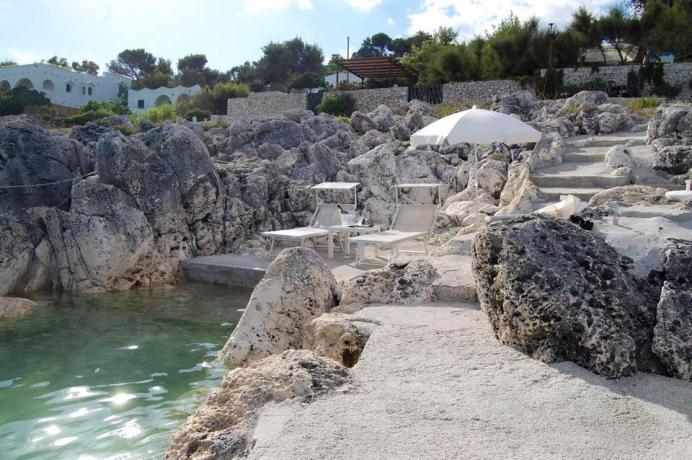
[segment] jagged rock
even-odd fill
[[[692,145],[674,145],[672,146],[664,147],[655,153],[655,155],[652,166],[653,169],[667,172],[673,174],[685,174],[692,166]]]
[[[497,95],[493,97],[493,103],[492,110],[502,113],[519,115],[522,120],[527,120],[533,108],[534,100],[534,94],[530,91],[519,91],[508,94],[502,95]]]
[[[618,104],[602,104],[597,108],[601,112],[598,116],[598,132],[601,134],[608,134],[620,131],[624,131],[630,129],[634,124],[634,120],[624,107]]]
[[[626,207],[638,204],[657,204],[666,202],[665,197],[666,189],[642,185],[627,185],[623,186],[613,187],[598,193],[591,198],[587,207],[594,208],[604,206],[622,206]]]
[[[508,179],[500,195],[500,207],[495,215],[502,215],[528,213],[533,211],[536,205],[540,200],[538,187],[530,179],[530,170],[527,162],[514,162],[509,166],[508,173]]]
[[[81,144],[63,134],[53,132],[46,129],[35,121],[27,117],[16,117],[5,121],[0,121],[0,185],[4,186],[55,183],[47,186],[23,188],[0,189],[0,213],[15,213],[20,210],[36,206],[66,206],[74,180],[92,171],[94,167],[87,151]]]
[[[639,292],[636,284],[627,271],[628,261],[592,232],[586,231],[570,222],[542,216],[525,216],[508,221],[492,223],[481,230],[474,241],[473,256],[473,269],[476,287],[483,311],[487,314],[496,336],[501,342],[518,347],[535,358],[547,362],[569,360],[608,378],[634,374],[639,366],[649,366],[650,331],[654,323],[655,310]]]
[[[647,130],[647,142],[651,143],[656,139],[662,138],[685,139],[692,137],[692,111],[689,105],[662,105],[657,108],[649,123]]]
[[[322,358],[313,352],[304,350],[288,350],[278,355],[267,357],[248,366],[228,372],[221,383],[175,433],[165,456],[166,459],[224,459],[245,457],[252,448],[252,438],[260,411],[267,404],[298,398],[307,403],[311,402],[315,397],[350,383],[351,379],[347,369],[333,360]]]
[[[561,135],[556,133],[551,133],[543,136],[536,145],[534,149],[527,154],[527,162],[531,170],[533,170],[562,163],[564,150],[564,146]]]
[[[624,145],[615,145],[607,150],[605,157],[605,164],[612,169],[616,169],[624,167],[630,169],[634,168],[634,162],[632,158],[631,153]]]
[[[387,132],[393,127],[395,122],[393,113],[391,109],[385,105],[379,105],[376,109],[368,113],[368,117],[375,123],[376,129],[382,132]]]
[[[351,116],[351,125],[353,129],[357,132],[364,133],[368,131],[373,129],[377,129],[377,124],[367,115],[359,111],[354,111]]]
[[[359,195],[359,202],[363,203],[364,212],[370,219],[372,223],[387,225],[393,212],[391,205],[393,198],[390,187],[396,182],[396,164],[394,148],[391,144],[383,144],[353,159],[348,162],[348,170],[362,186]]]
[[[0,246],[0,296],[18,290],[22,287],[20,282],[29,268],[32,257],[33,247],[33,243],[27,228],[9,214],[4,214],[0,213]]]
[[[253,291],[247,307],[234,331],[219,355],[227,366],[245,365],[255,360],[293,348],[300,348],[303,344],[305,329],[310,321],[316,317],[331,310],[335,306],[338,295],[334,276],[319,255],[314,250],[302,247],[284,249],[269,266],[265,275]]]
[[[418,114],[423,117],[437,118],[436,112],[431,105],[427,103],[420,100],[414,99],[408,103],[408,113],[414,113]]]
[[[311,320],[306,329],[303,348],[315,351],[318,355],[330,358],[348,367],[352,367],[356,364],[375,325],[371,322],[358,321],[358,318],[337,313],[328,313]]]
[[[443,207],[441,213],[450,218],[454,225],[465,225],[465,221],[470,217],[475,219],[476,203],[474,199],[474,191],[472,187],[467,189],[448,198]],[[496,201],[489,193],[479,190],[478,199],[478,213],[482,216],[494,214],[497,210]]]
[[[679,378],[692,381],[692,241],[678,240],[671,240],[669,247],[665,250],[663,260],[663,275],[664,281],[657,309],[657,314],[653,337],[653,351],[661,360],[671,374]]]
[[[393,304],[410,304],[429,301],[433,300],[433,282],[438,276],[434,267],[428,262],[423,259],[415,259],[409,262],[401,263],[391,263],[380,269],[365,272],[345,282],[342,291],[341,305],[362,305],[374,303]]]
[[[24,298],[6,297],[0,296],[0,320],[8,319],[23,316],[32,312],[37,305],[36,302]]]
[[[101,135],[113,131],[110,127],[92,122],[88,122],[85,126],[75,126],[72,131],[69,137],[88,147],[93,152],[95,153],[96,145]]]
[[[583,108],[585,106],[599,106],[606,103],[609,99],[607,93],[600,91],[581,91],[576,94],[565,100],[565,105],[568,106]]]

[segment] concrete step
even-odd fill
[[[630,178],[619,176],[612,176],[610,168],[599,162],[567,162],[562,164],[543,169],[537,172],[531,174],[531,178],[535,184],[541,187],[563,187],[586,188],[606,188],[630,184]]]
[[[640,142],[645,142],[646,138],[646,132],[637,132],[635,133],[629,132],[623,133],[614,133],[609,135],[589,136],[579,136],[569,139],[566,146],[580,146],[587,145],[590,147],[610,147],[615,145],[624,144],[629,141]]]
[[[608,149],[603,147],[584,147],[580,148],[575,148],[563,153],[563,163],[572,162],[603,162],[605,159],[605,154]]]
[[[541,199],[547,202],[558,202],[561,195],[573,195],[587,202],[596,194],[608,189],[605,188],[586,188],[564,187],[539,187],[539,195]]]

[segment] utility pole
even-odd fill
[[[347,51],[346,58],[347,60],[350,59],[350,36],[347,36]],[[347,84],[350,80],[349,73],[347,69],[346,74],[346,78]]]

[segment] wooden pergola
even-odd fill
[[[370,78],[406,78],[413,79],[417,78],[417,73],[407,66],[401,63],[399,58],[387,56],[381,57],[341,59],[336,61],[337,65],[349,72],[363,79]]]

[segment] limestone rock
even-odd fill
[[[607,102],[609,98],[605,92],[601,91],[581,91],[576,94],[572,96],[565,101],[565,105],[583,108],[585,106],[599,106]]]
[[[594,208],[605,206],[631,206],[637,204],[657,204],[666,202],[665,197],[666,189],[643,185],[627,185],[623,186],[613,187],[598,193],[591,198],[587,207]]]
[[[543,136],[536,145],[534,149],[528,153],[527,162],[531,170],[535,170],[541,168],[554,165],[561,164],[563,160],[564,147],[562,137],[557,133],[551,133]]]
[[[601,134],[608,134],[616,132],[623,131],[630,129],[634,124],[631,116],[627,113],[615,113],[611,111],[606,111],[598,115],[598,132]],[[623,107],[615,104],[607,104],[609,105],[613,105],[617,107]],[[603,106],[599,106],[599,110],[601,111]]]
[[[408,103],[408,114],[414,113],[418,114],[423,117],[437,118],[436,112],[431,105],[425,102],[415,99]]]
[[[37,305],[36,303],[28,299],[11,297],[4,297],[0,296],[0,320],[19,317],[31,313]]]
[[[175,433],[165,456],[166,459],[226,459],[246,456],[252,448],[252,438],[260,411],[266,404],[299,398],[307,404],[317,396],[350,383],[351,379],[347,369],[331,359],[325,359],[307,350],[289,350],[277,355],[268,357],[247,366],[228,372],[221,383]]]
[[[374,327],[372,323],[359,321],[357,317],[335,313],[327,313],[312,320],[307,326],[303,345],[304,349],[314,350],[318,355],[330,358],[348,367],[353,367],[357,362]]]
[[[685,174],[692,166],[692,145],[671,145],[663,148],[656,152],[652,166],[653,169],[667,172],[671,174]]]
[[[375,123],[376,129],[382,132],[387,132],[393,127],[395,122],[393,113],[391,109],[385,105],[380,104],[376,109],[369,113],[368,112],[368,117]]]
[[[0,121],[0,185],[7,186],[50,183],[58,182],[48,186],[25,188],[0,189],[0,213],[16,213],[20,210],[36,206],[64,206],[69,199],[74,179],[93,171],[92,161],[87,150],[76,141],[62,134],[52,132],[28,117],[15,117],[5,121]]]
[[[353,129],[357,132],[364,133],[368,131],[373,129],[377,129],[377,125],[368,115],[363,113],[359,111],[354,111],[351,116],[351,125]]]
[[[669,246],[664,253],[663,270],[664,281],[657,309],[657,316],[653,339],[653,351],[661,360],[671,374],[679,378],[692,381],[692,241],[680,240],[672,240]]]
[[[508,169],[508,179],[500,195],[500,208],[495,215],[519,214],[532,212],[537,204],[540,200],[538,187],[530,179],[530,170],[527,162],[513,162]]]
[[[234,331],[219,355],[227,366],[245,365],[255,360],[293,348],[297,349],[302,347],[306,327],[311,320],[331,310],[336,304],[338,296],[336,282],[333,275],[319,255],[314,250],[302,247],[284,249],[269,266],[264,277],[254,289],[245,311]]]
[[[665,105],[659,106],[650,121],[647,130],[647,142],[652,143],[655,139],[662,138],[684,139],[692,137],[692,111],[689,105],[676,104],[672,105]]]
[[[497,95],[493,97],[493,103],[492,110],[495,111],[506,114],[514,114],[519,115],[522,120],[527,120],[533,108],[534,100],[534,94],[530,91],[519,91],[508,94],[502,95]]]
[[[612,169],[616,169],[624,167],[632,169],[634,166],[634,162],[631,156],[631,152],[623,145],[616,145],[610,148],[609,148],[605,155],[605,164]]]
[[[583,230],[570,222],[536,215],[492,223],[480,231],[475,239],[473,253],[473,269],[476,286],[482,309],[487,314],[496,336],[501,342],[518,347],[535,358],[547,362],[569,360],[608,378],[632,375],[647,358],[651,346],[649,332],[653,326],[655,312],[638,291],[635,282],[626,269],[628,262],[592,232]]]
[[[391,304],[411,304],[433,300],[433,282],[438,275],[434,267],[428,262],[423,259],[415,259],[409,262],[389,264],[383,268],[365,272],[345,282],[342,291],[341,305],[362,305],[374,303]]]
[[[0,253],[0,296],[22,288],[21,281],[27,272],[32,258],[33,244],[31,237],[26,227],[9,214],[0,214]]]

